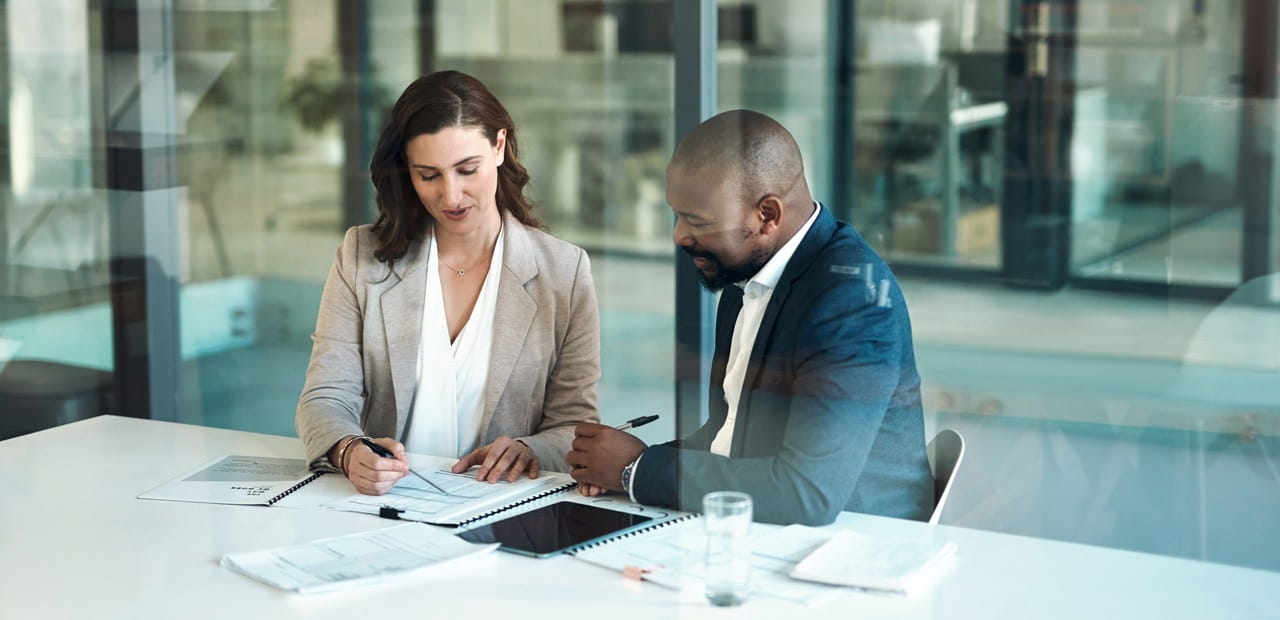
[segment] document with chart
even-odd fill
[[[224,567],[277,588],[298,593],[322,592],[384,581],[461,557],[492,551],[497,544],[480,545],[469,543],[444,531],[417,524],[406,524],[400,526],[259,551],[227,554],[220,561]]]
[[[513,483],[505,480],[494,483],[478,481],[475,476],[477,468],[457,474],[448,470],[457,459],[410,454],[409,459],[411,467],[441,489],[439,490],[414,476],[402,478],[387,494],[376,496],[355,494],[324,504],[325,508],[375,514],[382,513],[384,507],[400,511],[397,518],[440,525],[464,525],[488,516],[573,487],[577,484],[566,473],[542,472],[537,479],[522,477]]]
[[[291,496],[321,477],[322,474],[309,472],[304,459],[241,455],[228,455],[219,457],[139,495],[140,499],[247,505],[287,505]]]

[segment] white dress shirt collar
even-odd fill
[[[743,304],[736,318],[730,342],[730,349],[722,384],[726,406],[726,419],[713,439],[710,449],[712,453],[728,457],[731,453],[733,436],[740,399],[755,341],[765,313],[773,293],[788,263],[818,216],[821,206],[815,202],[815,210],[806,222],[770,259],[751,279],[736,285],[744,289]]]
[[[817,218],[822,208],[820,204],[814,201],[814,211],[804,224],[766,263],[756,274],[746,281],[735,283],[735,285],[745,290],[753,283],[771,290],[776,287],[790,259]]]

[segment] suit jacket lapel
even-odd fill
[[[396,437],[401,439],[412,403],[417,377],[417,360],[421,337],[421,328],[425,299],[427,252],[432,232],[428,230],[421,243],[412,244],[404,257],[396,263],[392,273],[384,283],[385,287],[380,296],[380,306],[396,407]]]
[[[790,294],[793,282],[807,270],[834,233],[835,219],[826,208],[822,208],[816,219],[788,262],[769,300],[754,342],[748,367],[744,377],[743,390],[740,397],[731,454],[736,456],[743,443],[743,434],[746,428],[745,417],[750,405],[752,388],[757,382],[764,365],[764,356],[769,346],[774,328],[782,308]]]
[[[483,442],[493,441],[488,431],[493,416],[524,345],[538,308],[537,303],[525,288],[526,284],[538,275],[538,270],[528,233],[523,224],[504,212],[504,259],[499,284],[497,307],[495,311],[489,373],[486,383],[481,429],[485,429]]]

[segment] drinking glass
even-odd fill
[[[719,491],[706,494],[703,499],[703,511],[707,541],[705,563],[706,596],[714,606],[733,606],[744,603],[750,590],[751,551],[749,533],[753,510],[752,497],[746,493],[727,491]]]

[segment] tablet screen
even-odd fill
[[[578,503],[561,501],[457,534],[467,541],[482,543],[500,542],[503,549],[536,556],[552,555],[571,547],[610,537],[636,528],[653,518]]]

